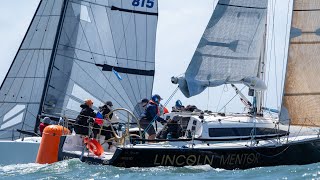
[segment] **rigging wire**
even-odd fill
[[[178,86],[169,97],[167,101],[165,102],[164,107],[166,107],[171,100],[177,92],[179,88],[179,86]]]
[[[235,94],[222,108],[218,111],[216,112],[221,112],[221,110],[223,110],[235,97],[239,94]],[[245,86],[239,91],[242,92],[242,90],[247,86]]]
[[[218,110],[222,97],[224,92],[224,88],[223,87],[221,94],[217,105],[216,112],[218,112]],[[225,86],[226,86],[226,85],[225,84]]]
[[[290,48],[286,46],[289,46],[289,40],[286,39],[289,38],[290,40],[290,35],[288,38],[288,32],[290,31],[290,27],[291,27],[290,25],[288,29],[289,20],[290,6],[290,4],[291,0],[288,0],[287,9],[287,14],[286,29],[285,40],[284,38],[285,42],[285,45],[283,49],[284,50],[283,53],[282,70],[281,88],[282,89],[284,93],[284,85],[285,87],[284,83],[286,75],[285,72],[286,67],[285,64],[286,58],[287,60],[288,58],[288,53],[287,54],[287,59],[286,57],[286,51],[287,47],[289,49]],[[287,52],[290,52],[288,50],[287,50]]]
[[[210,96],[210,92],[208,87],[207,90],[208,88],[207,101],[207,108],[205,109],[209,110]]]
[[[277,63],[276,46],[275,31],[275,19],[276,3],[277,1],[276,0],[274,1],[273,12],[273,24],[272,29],[273,33],[272,42],[270,43],[273,43],[273,47],[274,59],[275,73],[274,71],[275,75],[276,92],[277,102],[277,109],[279,106],[279,102],[278,85],[277,71],[276,67]]]

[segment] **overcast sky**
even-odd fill
[[[154,88],[154,93],[160,94],[166,101],[177,86],[170,83],[170,77],[179,75],[184,73],[191,59],[200,39],[211,16],[216,0],[159,0],[159,16],[157,36],[156,57],[156,72]],[[271,63],[268,91],[267,106],[273,108],[279,108],[282,89],[281,85],[283,68],[287,53],[286,46],[287,38],[288,34],[286,30],[290,26],[291,20],[287,19],[288,7],[291,8],[291,0],[269,0],[269,7],[270,12],[268,17],[270,18],[269,24],[274,24],[274,31],[269,27],[267,51],[268,59]],[[17,51],[40,0],[11,0],[2,2],[0,8],[0,64],[0,84],[4,78]],[[230,87],[211,88],[198,96],[186,99],[179,90],[168,106],[171,107],[175,100],[179,99],[185,104],[194,104],[203,109],[209,109],[214,111],[219,110],[233,97],[235,93]],[[233,102],[227,106],[226,111],[240,112],[243,107],[237,97]],[[276,4],[275,23],[272,23],[273,15],[272,8]],[[243,94],[247,94],[246,90]]]

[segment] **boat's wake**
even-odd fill
[[[40,178],[43,176],[51,177],[54,176],[66,174],[73,171],[78,167],[76,166],[82,166],[83,162],[82,164],[78,159],[70,159],[72,160],[63,161],[52,164],[39,164],[35,163],[21,164],[17,164],[0,166],[0,179],[3,178],[18,178],[18,179],[22,177],[27,178],[25,177],[36,178],[34,177]]]
[[[234,170],[214,169],[208,165],[177,167],[167,167],[137,168],[120,168],[111,166],[95,165],[91,165],[82,162],[78,159],[72,159],[50,164],[41,165],[35,163],[0,166],[0,179],[80,179],[127,179],[131,178],[138,179],[153,178],[157,179],[176,178],[183,178],[187,180],[192,179],[196,177],[200,179],[214,178],[235,179],[233,178],[244,179],[250,178],[259,179],[275,179],[290,178],[297,179],[320,178],[320,164],[314,164],[299,166],[288,166],[266,167],[256,168],[244,170]]]

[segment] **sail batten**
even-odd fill
[[[314,0],[295,0],[293,10],[292,20],[291,37],[290,41],[286,76],[283,101],[283,107],[287,110],[292,124],[297,125],[308,125],[312,126],[316,125],[320,125],[320,95],[319,91],[320,87],[320,80],[317,76],[320,65],[319,59],[320,37],[319,35],[320,23],[319,17],[320,13],[320,1]]]
[[[267,0],[219,0],[210,20],[184,76],[172,82],[179,82],[179,87],[186,97],[197,95],[203,91],[208,87],[213,87],[233,83],[240,83],[247,84],[246,79],[254,83],[257,79],[262,85],[257,77],[259,66],[261,52],[263,47],[267,9]]]

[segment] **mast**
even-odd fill
[[[52,71],[53,65],[57,50],[59,40],[62,29],[62,26],[66,11],[68,2],[70,0],[63,0],[63,4],[61,10],[59,22],[58,24],[54,42],[53,49],[50,60],[48,70],[46,77],[45,83],[43,91],[39,108],[38,115],[41,115],[42,113],[44,102],[44,100],[46,96],[48,90],[49,80],[52,73]],[[36,122],[34,129],[34,132],[37,133],[40,122],[40,118],[38,118],[37,117]]]
[[[263,45],[261,51],[261,56],[259,66],[259,70],[257,76],[260,79],[264,81],[265,81],[265,67],[266,69],[265,62],[266,58],[267,60],[266,53],[266,38],[267,28],[267,24],[265,24],[265,31],[263,39]],[[257,102],[256,104],[257,106],[257,115],[263,115],[263,109],[264,95],[264,91],[259,91],[255,90],[255,94]]]

